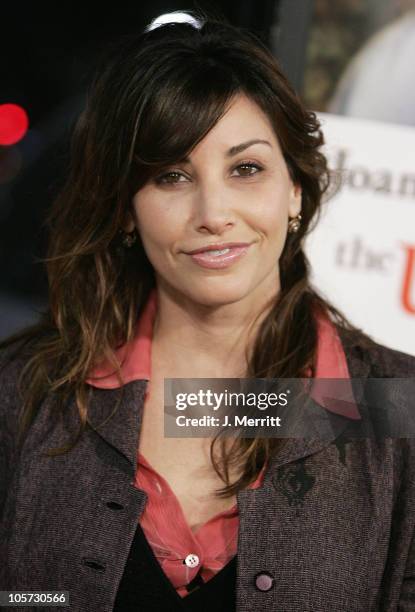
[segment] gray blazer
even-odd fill
[[[292,439],[269,467],[262,488],[241,491],[237,498],[240,517],[237,564],[236,612],[409,612],[415,610],[415,468],[414,439],[371,439],[349,440],[338,431],[329,439]],[[121,389],[92,389],[90,426],[73,451],[55,458],[40,457],[41,451],[64,444],[76,430],[78,413],[72,399],[58,423],[51,416],[55,399],[51,395],[44,401],[26,439],[20,459],[15,452],[16,417],[20,407],[16,392],[16,377],[22,364],[19,359],[7,360],[7,350],[3,355],[4,368],[1,374],[0,435],[0,590],[65,590],[70,592],[70,609],[77,612],[111,612],[139,517],[145,507],[146,493],[133,487],[142,410],[146,381],[136,380],[124,385],[125,395],[117,411],[110,416]],[[367,348],[340,332],[352,378],[377,377],[415,377],[415,358],[373,343]],[[262,574],[272,576],[272,588],[267,590],[270,581],[257,578]],[[21,607],[22,610],[56,609]],[[350,420],[343,416],[344,428]]]

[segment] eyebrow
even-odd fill
[[[234,156],[239,153],[251,146],[255,144],[263,144],[267,145],[272,148],[272,146],[270,142],[266,140],[260,139],[253,139],[246,141],[237,145],[232,146],[225,154],[226,157],[230,157]],[[181,162],[190,163],[189,157],[185,157]]]
[[[231,147],[226,153],[226,157],[231,157],[239,153],[249,147],[255,144],[265,144],[271,147],[272,149],[272,146],[270,142],[266,140],[258,139],[252,139],[250,140]]]

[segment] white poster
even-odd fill
[[[380,343],[411,354],[415,354],[415,128],[326,114],[319,114],[326,141],[325,152],[339,183],[328,201],[324,204],[321,219],[313,233],[307,238],[306,251],[312,265],[314,285],[356,325]]]

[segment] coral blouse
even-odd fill
[[[180,596],[184,597],[191,590],[191,586],[201,579],[205,582],[211,578],[227,564],[237,553],[237,545],[239,521],[237,503],[230,509],[217,514],[193,532],[185,519],[180,503],[167,481],[150,464],[138,450],[137,457],[137,467],[134,485],[147,493],[148,499],[139,521],[149,543],[163,570]],[[125,383],[138,379],[144,379],[149,381],[144,401],[144,411],[151,389],[151,349],[153,325],[157,309],[157,290],[153,289],[139,319],[135,336],[130,343],[117,349],[116,356],[123,363],[121,367]],[[342,345],[334,326],[328,319],[318,316],[318,345],[316,378],[350,378]],[[96,387],[107,388],[119,388],[119,383],[109,364],[94,368],[86,382]],[[264,466],[255,481],[247,488],[256,488],[262,485],[266,467]],[[343,414],[345,409],[340,407],[325,405],[326,409]],[[353,413],[353,405],[349,404],[347,416],[354,418]],[[101,380],[93,380],[97,376]]]

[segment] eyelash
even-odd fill
[[[258,171],[244,176],[239,175],[239,178],[249,178],[259,173],[264,169],[258,163],[251,161],[247,161],[239,164],[232,169],[234,170],[241,167],[247,167],[256,168]],[[167,184],[171,185],[178,184],[180,181],[174,182],[176,181],[164,183],[162,180],[163,179],[170,176],[185,176],[181,172],[175,171],[171,171],[163,174],[155,178],[155,182],[158,184]]]

